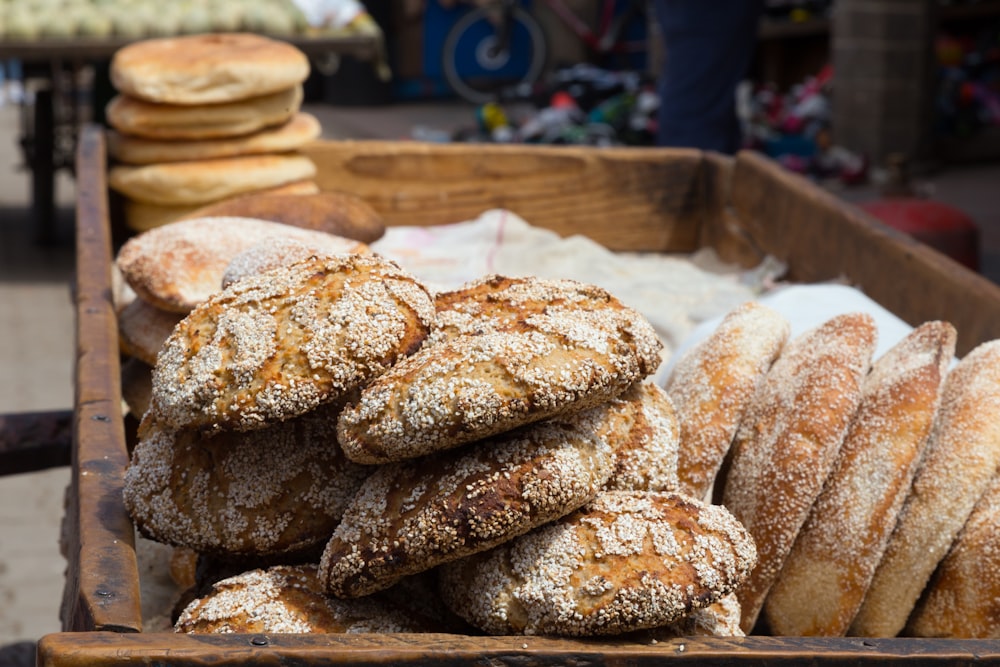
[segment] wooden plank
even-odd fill
[[[582,640],[535,637],[472,637],[440,634],[332,635],[249,635],[121,634],[101,633],[56,633],[40,639],[37,664],[41,667],[109,667],[141,664],[227,667],[245,665],[342,665],[382,667],[404,664],[412,666],[481,665],[520,667],[526,665],[622,665],[660,667],[665,664],[702,665],[802,665],[887,665],[903,663],[909,666],[1000,664],[1000,644],[990,640],[972,640],[748,637],[744,638],[681,638],[653,643],[618,639]]]
[[[702,154],[695,150],[639,148],[604,151],[584,147],[482,144],[427,144],[414,142],[354,141],[317,141],[302,150],[317,164],[319,186],[325,190],[342,190],[365,198],[392,225],[431,225],[472,220],[488,209],[508,208],[533,225],[549,228],[564,236],[581,233],[611,249],[689,252],[697,247],[702,208],[698,184]]]
[[[138,631],[142,628],[137,567],[134,550],[134,529],[121,501],[122,475],[128,460],[121,410],[119,356],[116,323],[111,297],[111,247],[109,234],[103,134],[97,126],[87,126],[81,135],[77,163],[76,290],[77,363],[75,391],[74,450],[71,501],[67,510],[66,541],[68,564],[62,611],[63,627],[70,630],[94,630]]]
[[[860,288],[870,297],[912,325],[938,319],[950,321],[958,331],[958,353],[962,356],[977,344],[1000,337],[1000,287],[935,250],[887,226],[866,213],[760,155],[746,151],[738,156],[734,171],[733,204],[742,225],[762,250],[789,263],[789,280],[803,282],[843,280]]]
[[[0,476],[37,471],[60,466],[69,465],[71,456],[71,442],[72,412],[68,410],[0,414]]]

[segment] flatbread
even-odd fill
[[[145,40],[122,47],[113,56],[110,67],[111,82],[119,92],[149,101],[176,104],[202,104],[234,101],[281,90],[305,81],[310,71],[309,59],[301,50],[289,43],[250,33],[211,33]]]
[[[110,169],[108,177],[109,187],[130,199],[164,205],[206,204],[223,198],[303,180],[313,179],[316,175],[316,165],[305,155],[291,153],[279,155],[260,155],[137,166],[115,166]]]
[[[129,135],[114,130],[108,131],[107,142],[109,155],[119,162],[137,165],[198,160],[246,155],[290,152],[300,148],[321,135],[322,128],[315,116],[299,111],[285,122],[279,125],[262,129],[254,133],[237,137],[195,140],[180,140],[150,139]]]

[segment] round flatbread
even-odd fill
[[[279,155],[257,155],[138,166],[113,166],[108,173],[108,186],[128,199],[164,205],[178,205],[205,204],[228,197],[314,178],[316,174],[316,165],[308,157],[292,153]]]
[[[565,635],[576,636],[613,635],[674,623],[695,609],[704,608],[734,591],[748,575],[756,560],[755,544],[746,529],[723,507],[673,493],[605,491],[575,513],[485,552],[440,567],[441,595],[452,610],[489,634]]]
[[[154,366],[158,352],[175,327],[183,318],[183,314],[164,310],[139,297],[131,301],[119,311],[117,317],[120,348],[124,354],[138,359],[150,366]]]
[[[311,114],[299,112],[287,121],[277,126],[265,128],[243,136],[219,139],[183,140],[149,139],[123,134],[114,130],[108,132],[107,143],[109,155],[119,162],[128,164],[139,165],[190,161],[247,155],[284,153],[297,150],[320,136],[321,128],[318,120]]]
[[[309,59],[300,49],[286,42],[251,33],[211,33],[205,34],[142,40],[116,50],[110,65],[111,82],[119,92],[148,101],[175,104],[198,104],[230,102],[281,90],[304,82],[310,73]]]
[[[266,131],[264,141],[273,140],[277,129],[288,123],[300,109],[303,97],[301,85],[265,95],[223,104],[181,106],[148,102],[124,95],[114,96],[104,109],[108,124],[115,129],[108,133],[108,149],[111,156],[123,162],[141,164],[176,160],[152,159],[181,154],[191,156],[183,159],[203,159],[216,156],[206,154],[203,142],[218,152],[219,146],[229,150],[247,145],[247,140],[256,133]],[[172,153],[167,141],[178,144],[178,149]],[[287,140],[289,132],[277,135],[278,140]]]

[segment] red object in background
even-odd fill
[[[893,228],[908,234],[975,271],[979,270],[979,229],[973,220],[960,210],[936,201],[914,197],[896,197],[859,204],[862,209]]]

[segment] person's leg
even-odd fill
[[[735,112],[735,88],[746,74],[755,48],[759,17],[763,8],[763,0],[655,0],[664,46],[665,58],[658,82],[660,105],[658,116],[658,145],[691,147],[730,153],[736,152],[740,144],[739,124]]]

